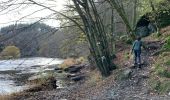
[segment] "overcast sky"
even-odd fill
[[[1,27],[16,23],[17,20],[19,20],[18,23],[24,22],[27,23],[34,22],[39,19],[44,17],[51,18],[48,16],[55,12],[49,11],[51,10],[43,9],[42,7],[35,5],[23,5],[21,6],[17,4],[20,3],[24,3],[22,2],[28,3],[28,1],[26,0],[12,0],[12,2],[6,3],[2,3],[10,0],[0,0],[0,27]],[[44,5],[52,7],[52,9],[59,11],[63,9],[64,5],[66,0],[33,0],[35,1],[43,4]],[[45,23],[51,26],[59,26],[59,22],[55,21],[56,20],[52,20],[46,19],[48,20],[44,20],[44,24]],[[16,4],[18,5],[14,5],[9,7],[10,4]],[[54,15],[50,17],[54,17],[52,18],[56,17]],[[33,12],[38,11],[35,13]],[[25,17],[26,16],[28,17]]]

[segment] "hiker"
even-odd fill
[[[143,45],[142,40],[141,42],[141,37],[136,37],[138,38],[134,41],[131,53],[134,53],[134,57],[135,55],[134,60],[134,66],[139,65],[141,65],[141,48]]]

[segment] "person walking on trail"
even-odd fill
[[[134,66],[139,65],[141,65],[141,47],[143,46],[143,42],[141,41],[141,37],[136,37],[138,38],[134,41],[131,53],[134,53]]]

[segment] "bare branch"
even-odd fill
[[[78,24],[80,23],[78,23],[74,20],[68,16],[64,15],[64,14],[57,11],[51,8],[44,5],[38,3],[32,0],[27,0],[29,1],[36,5],[46,8],[49,10],[59,14],[66,18],[67,18],[71,21],[75,23],[80,29],[81,31],[85,32],[83,28]]]

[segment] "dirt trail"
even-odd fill
[[[160,46],[160,42],[151,41],[146,44],[149,46],[149,49],[142,52],[142,57],[144,64],[143,64],[141,69],[137,68],[135,68],[131,69],[130,78],[124,80],[118,81],[116,85],[112,87],[110,87],[110,89],[107,94],[107,98],[111,100],[170,100],[170,96],[166,95],[162,96],[155,94],[153,94],[151,90],[149,85],[148,84],[151,68],[153,62],[153,58],[152,54],[154,53],[152,48],[153,46],[158,47],[159,44]],[[161,47],[157,48],[157,49],[158,50]],[[155,47],[154,51],[156,51],[156,49]],[[125,70],[127,70],[126,68]]]
[[[35,93],[31,96],[25,96],[28,98],[23,97],[23,98],[19,100],[59,100],[63,99],[70,100],[170,100],[170,96],[166,95],[161,96],[155,93],[155,94],[152,92],[150,87],[148,84],[149,78],[150,76],[152,63],[154,63],[153,59],[154,59],[153,53],[160,49],[161,45],[161,42],[157,41],[149,41],[148,40],[147,45],[150,49],[147,50],[142,52],[142,57],[144,64],[143,64],[141,69],[137,68],[132,68],[128,67],[123,70],[125,71],[130,69],[130,71],[129,78],[121,80],[117,80],[115,83],[114,78],[115,74],[109,77],[102,81],[100,85],[98,84],[97,84],[94,86],[90,86],[89,84],[79,83],[73,86],[63,90],[59,91],[55,90],[51,91],[43,91]],[[131,62],[132,64],[132,61],[128,61],[126,62]]]

